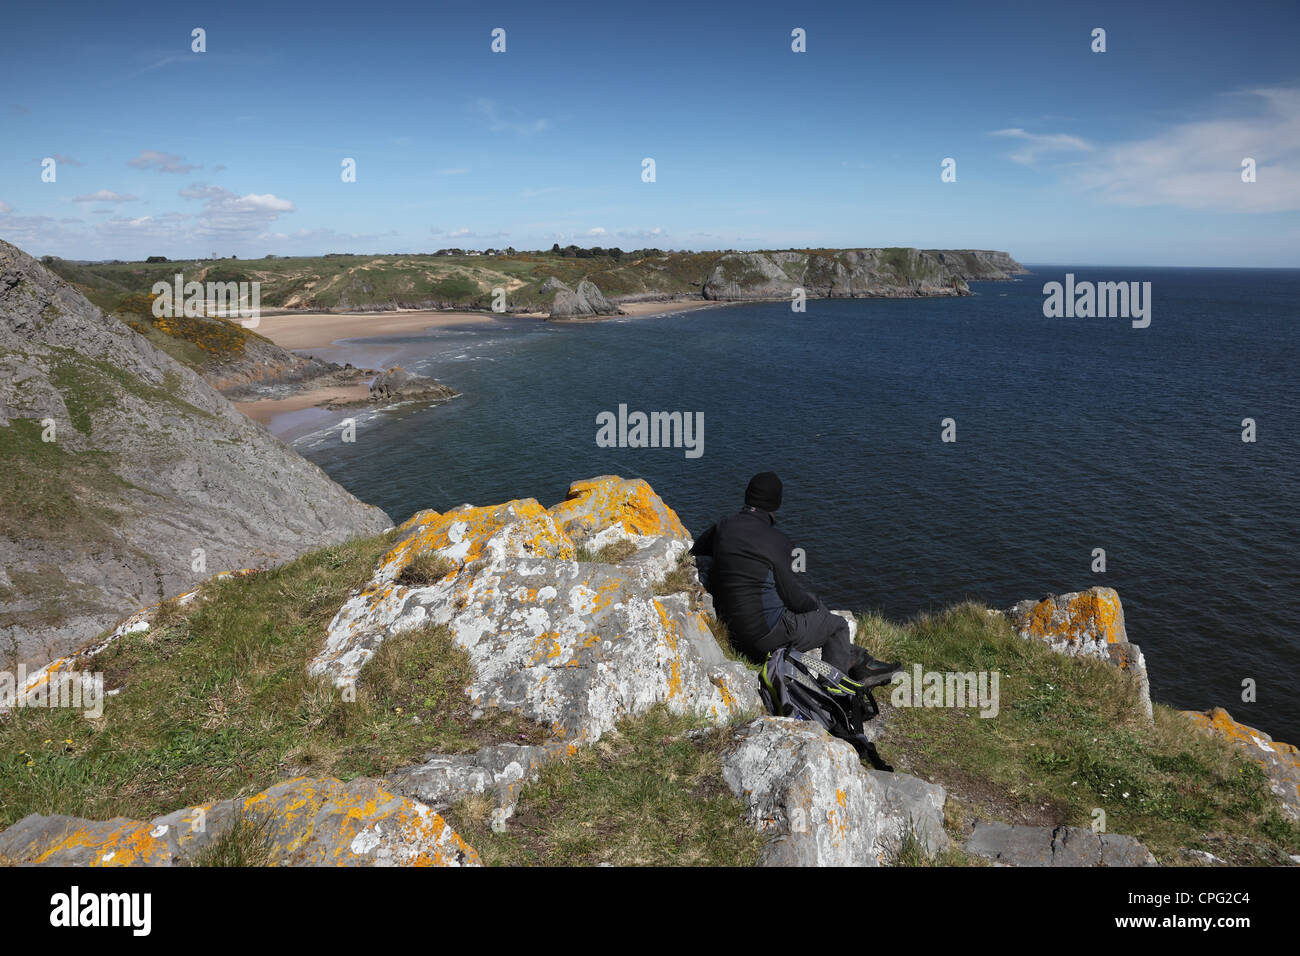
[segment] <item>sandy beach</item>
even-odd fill
[[[338,363],[350,362],[361,368],[387,367],[390,360],[400,355],[400,347],[367,342],[379,337],[416,333],[436,329],[540,321],[548,317],[541,313],[511,313],[412,311],[353,313],[302,313],[286,311],[263,314],[254,331],[284,348]],[[323,407],[332,401],[350,401],[367,398],[368,388],[365,384],[321,384],[282,398],[264,398],[234,402],[237,409],[283,438],[318,425],[329,419]],[[727,304],[703,300],[626,302],[619,305],[628,317],[641,318],[706,308]],[[615,317],[564,320],[563,322],[604,321]]]
[[[361,384],[313,388],[285,398],[275,399],[261,399],[233,402],[234,406],[249,418],[269,427],[276,417],[327,404],[332,401],[355,401],[367,399],[369,388],[365,383]]]
[[[293,350],[323,350],[333,348],[338,340],[416,332],[431,328],[494,323],[501,318],[541,318],[541,315],[501,316],[482,312],[399,311],[395,312],[343,313],[286,313],[263,315],[254,331],[281,346]]]
[[[343,340],[416,332],[428,329],[470,325],[486,325],[502,321],[547,319],[546,313],[507,313],[428,311],[397,311],[358,313],[300,313],[294,312],[264,313],[254,331],[281,346],[293,350],[311,350],[318,351],[340,348],[334,343]],[[704,300],[650,301],[623,303],[618,306],[629,316],[643,317],[688,311],[728,304]],[[612,317],[600,316],[589,319],[571,319],[562,321],[603,321]]]

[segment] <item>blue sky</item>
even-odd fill
[[[705,249],[899,245],[1004,249],[1027,263],[1300,266],[1300,3],[980,3],[334,4],[154,3],[10,6],[0,46],[0,236],[35,254],[82,258],[431,251],[446,246],[539,248],[560,244]],[[791,29],[807,30],[807,53],[791,52]],[[941,160],[956,159],[956,183],[940,182]],[[1256,159],[1257,182],[1241,182],[1242,158]],[[1106,29],[1106,53],[1089,50],[1094,27]],[[506,53],[491,52],[491,30],[506,29]],[[206,53],[190,51],[194,27],[206,30]],[[56,182],[41,182],[44,157],[56,158]],[[340,181],[345,157],[357,162],[357,182]],[[640,178],[645,157],[656,162],[656,182]]]

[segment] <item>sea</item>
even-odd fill
[[[1300,503],[1295,480],[1300,454],[1300,270],[1032,266],[1032,274],[1012,281],[971,283],[972,296],[956,298],[811,300],[801,314],[786,303],[735,304],[660,316],[565,324],[513,319],[342,344],[358,365],[375,355],[437,378],[463,394],[443,404],[408,406],[360,415],[354,442],[345,442],[336,417],[301,425],[287,440],[357,496],[386,510],[398,523],[416,511],[533,497],[547,506],[563,499],[571,481],[603,474],[645,478],[695,534],[740,505],[750,475],[772,469],[785,483],[778,523],[806,553],[806,585],[831,607],[878,611],[899,621],[970,599],[1000,609],[1027,598],[1106,585],[1121,594],[1129,638],[1144,649],[1154,699],[1185,710],[1219,706],[1277,739],[1300,744]],[[1149,324],[1139,329],[1128,317],[1046,317],[1044,283],[1075,282],[1150,282]],[[601,422],[618,417],[676,411],[703,425],[699,447],[638,447],[598,440]]]

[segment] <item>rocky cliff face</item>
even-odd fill
[[[241,414],[197,374],[85,298],[17,248],[0,241],[0,451],[5,479],[0,495],[0,644],[5,666],[40,664],[89,640],[132,609],[175,594],[219,571],[279,562],[304,552],[392,525],[385,513],[361,502]]]
[[[809,251],[730,253],[717,262],[703,284],[703,296],[713,300],[790,299],[798,288],[810,298],[948,296],[969,294],[967,280],[1003,280],[1028,271],[1004,252],[965,250],[921,250],[906,248]]]
[[[552,278],[542,287],[544,292],[555,291],[555,296],[550,315],[552,319],[578,318],[604,315],[623,314],[620,309],[609,302],[594,283],[585,279],[580,282],[575,291],[557,279]]]

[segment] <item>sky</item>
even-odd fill
[[[423,252],[446,247],[534,249],[560,245],[717,249],[892,246],[999,249],[1029,264],[1300,267],[1300,2],[982,3],[561,3],[85,3],[11,4],[0,41],[0,237],[33,254],[79,259]],[[1254,159],[1255,182],[1242,182],[1242,162]],[[792,50],[796,28],[806,35],[806,53]],[[954,160],[955,181],[942,181],[944,159]],[[355,160],[355,182],[342,181],[346,159]],[[1105,30],[1105,52],[1093,52],[1096,28]],[[496,29],[504,30],[505,52],[491,50]],[[193,51],[195,28],[204,30],[205,52]],[[654,181],[643,180],[644,160],[654,160]]]

